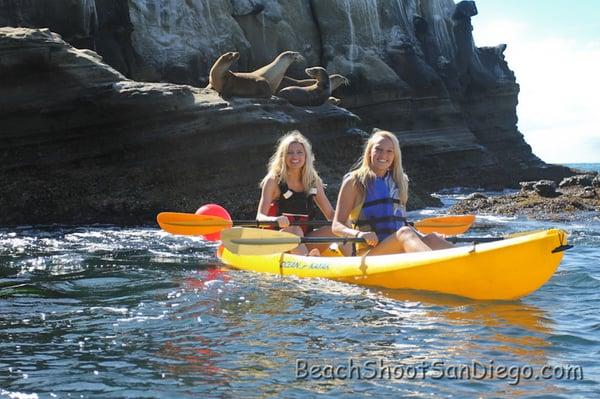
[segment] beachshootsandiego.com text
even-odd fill
[[[423,380],[427,379],[438,380],[448,379],[461,380],[505,380],[511,385],[516,385],[525,380],[584,380],[583,367],[576,365],[526,365],[498,364],[493,360],[485,362],[475,361],[462,364],[448,364],[443,361],[423,362],[414,364],[392,363],[384,359],[359,360],[351,358],[337,363],[320,363],[307,359],[296,359],[295,376],[297,380],[391,380]]]

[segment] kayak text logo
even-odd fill
[[[282,268],[286,269],[307,270],[305,269],[316,270],[328,270],[330,266],[326,263],[318,262],[311,262],[309,263],[297,261],[284,261],[281,265]]]
[[[351,358],[345,361],[334,364],[318,363],[313,363],[305,359],[296,359],[296,368],[295,372],[297,380],[385,380],[399,380],[403,379],[408,380],[426,379],[439,380],[445,379],[454,380],[507,380],[510,385],[516,385],[525,380],[583,380],[583,370],[582,366],[566,365],[555,366],[547,365],[540,366],[522,365],[497,365],[494,360],[486,362],[473,361],[465,364],[447,364],[443,361],[425,362],[418,364],[390,363],[384,359],[358,361]]]

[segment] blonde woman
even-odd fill
[[[298,131],[292,131],[283,136],[278,142],[277,149],[270,159],[268,165],[268,172],[259,185],[262,190],[256,217],[257,221],[277,222],[280,229],[301,236],[325,236],[333,235],[329,226],[314,230],[310,226],[302,225],[289,225],[294,221],[309,221],[315,217],[318,208],[328,221],[333,220],[334,210],[325,193],[322,181],[314,167],[314,158],[310,142]],[[327,248],[327,244],[315,245],[303,244],[291,252],[297,254],[315,256]]]
[[[422,235],[406,223],[405,207],[408,199],[408,178],[403,169],[399,143],[395,135],[389,132],[379,130],[374,132],[366,143],[363,154],[352,171],[345,176],[339,194],[332,226],[333,233],[339,236],[364,238],[367,244],[356,244],[356,255],[379,255],[395,253],[429,251],[436,249],[448,248],[453,246],[437,234]]]

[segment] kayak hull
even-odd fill
[[[233,254],[225,249],[218,255],[222,262],[235,269],[312,278],[321,277],[349,283],[394,289],[410,289],[440,292],[480,300],[515,300],[535,291],[551,278],[563,258],[563,251],[555,250],[566,243],[567,239],[565,231],[555,229],[522,234],[516,237],[483,244],[475,244],[430,252],[358,257],[311,257],[294,255],[285,253],[253,256]]]

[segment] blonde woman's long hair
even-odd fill
[[[261,189],[271,177],[275,178],[278,184],[286,182],[287,170],[285,159],[289,148],[292,143],[299,143],[304,147],[305,155],[305,163],[302,169],[302,183],[307,194],[311,188],[316,188],[318,184],[322,184],[322,181],[314,167],[314,157],[311,145],[307,138],[298,131],[294,130],[281,137],[278,141],[276,150],[269,160],[267,168],[268,168],[267,174],[260,183]]]
[[[366,188],[376,177],[375,173],[372,170],[370,153],[375,144],[376,139],[383,137],[390,139],[393,143],[394,159],[390,171],[393,179],[399,190],[399,198],[402,205],[405,209],[408,198],[408,177],[403,170],[402,159],[399,142],[396,136],[392,133],[388,131],[378,130],[375,130],[366,142],[362,156],[356,163],[350,173],[350,177],[358,187],[361,193],[356,205],[364,203]]]

